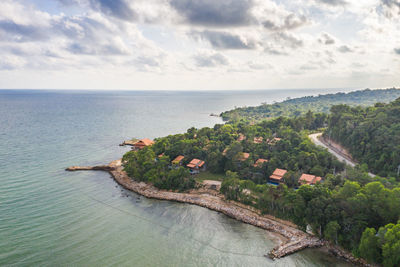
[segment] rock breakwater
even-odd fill
[[[328,243],[314,236],[304,232],[294,226],[288,222],[284,223],[278,219],[274,220],[272,216],[263,216],[252,207],[248,207],[242,204],[224,200],[223,196],[219,194],[211,194],[206,191],[191,190],[189,193],[179,193],[159,189],[150,184],[145,183],[132,180],[123,169],[121,160],[114,160],[108,165],[78,167],[80,166],[73,166],[66,169],[68,171],[91,170],[100,170],[109,172],[117,183],[127,189],[149,198],[179,202],[192,204],[207,208],[224,214],[232,218],[243,222],[278,234],[283,237],[283,241],[269,252],[265,255],[273,259],[278,259],[306,248],[312,248],[324,246],[328,248]],[[354,264],[365,266],[370,266],[363,261],[355,258],[352,255],[337,247],[329,245],[329,251],[333,254],[341,257]]]

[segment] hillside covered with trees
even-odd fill
[[[181,191],[197,187],[197,175],[191,175],[187,167],[193,159],[199,159],[205,162],[208,174],[223,177],[220,192],[229,200],[234,200],[254,207],[265,213],[294,222],[303,230],[310,226],[315,234],[347,249],[371,262],[391,266],[400,266],[400,191],[399,178],[395,172],[400,161],[400,98],[390,104],[378,103],[370,107],[352,107],[345,105],[333,106],[330,114],[308,112],[295,118],[283,117],[262,121],[254,124],[245,120],[238,122],[231,121],[225,125],[219,124],[212,128],[190,129],[185,133],[168,136],[156,139],[154,144],[139,150],[126,153],[123,158],[124,168],[132,179],[148,182],[159,188]],[[307,133],[328,126],[325,134],[345,145],[362,164],[354,168],[346,167],[326,150],[316,146],[308,139]],[[321,177],[322,181],[312,185],[299,183],[299,177],[305,173]],[[287,170],[280,183],[272,183],[269,178],[277,168]],[[178,166],[172,163],[179,155],[183,158]],[[372,170],[381,176],[372,177],[368,175],[367,170]],[[261,159],[261,164],[256,163]]]
[[[400,163],[400,98],[395,101],[388,104],[378,103],[373,106],[365,108],[359,107],[352,107],[345,105],[340,105],[332,107],[328,122],[328,128],[325,132],[325,137],[329,137],[340,143],[348,149],[352,156],[360,162],[367,165],[366,168],[373,172],[382,176],[396,176]]]
[[[400,97],[400,89],[391,88],[393,89],[375,90],[368,89],[346,93],[341,93],[313,96],[309,96],[287,100],[282,102],[271,104],[264,104],[254,107],[242,107],[221,113],[221,117],[226,121],[238,121],[242,119],[253,121],[257,121],[274,118],[281,116],[294,117],[302,115],[309,111],[316,113],[329,113],[332,106],[341,104],[345,104],[351,106],[372,106],[377,102],[386,103],[390,102]]]
[[[324,177],[329,173],[343,170],[343,164],[335,159],[330,153],[312,144],[303,130],[317,129],[326,123],[326,116],[322,114],[314,114],[310,112],[305,116],[298,119],[280,118],[270,121],[265,121],[255,125],[250,125],[246,123],[217,125],[212,128],[190,129],[184,134],[172,135],[156,139],[155,144],[138,151],[130,151],[124,155],[125,169],[130,176],[142,181],[151,182],[156,186],[163,189],[173,189],[184,190],[195,186],[192,177],[187,178],[189,174],[184,167],[193,159],[201,159],[205,162],[209,173],[224,174],[228,171],[235,172],[243,179],[250,180],[257,184],[265,184],[275,169],[279,168],[288,170],[287,179],[291,180],[287,184],[292,187],[298,186],[298,179],[302,172]],[[180,166],[171,167],[171,161],[180,155],[185,156]],[[264,159],[269,162],[256,167],[255,164],[258,159]],[[276,138],[280,141],[272,142]],[[241,135],[244,139],[240,140]]]

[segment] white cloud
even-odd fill
[[[359,87],[399,86],[400,55],[400,7],[397,0],[309,0],[305,1],[295,0],[223,0],[219,1],[205,0],[192,1],[158,0],[115,1],[97,0],[59,0],[58,10],[47,10],[41,6],[35,6],[27,0],[1,0],[0,5],[0,87],[16,87],[24,80],[27,86],[39,87],[54,86],[60,81],[60,87],[70,86],[80,88],[84,85],[93,88],[106,84],[127,88],[132,84],[158,89],[191,89],[208,88],[207,79],[213,79],[215,87],[221,89],[242,88],[315,87],[329,81],[324,87],[354,86],[357,82]],[[51,81],[37,78],[41,72],[52,71]],[[184,82],[176,86],[173,82],[181,79],[194,82]],[[360,79],[364,76],[377,75],[374,79]],[[86,79],[94,79],[98,76],[98,81],[82,82]]]

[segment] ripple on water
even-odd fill
[[[307,250],[277,261],[272,261],[262,256],[274,245],[272,236],[260,229],[232,220],[221,214],[197,206],[147,199],[126,191],[117,186],[106,172],[65,172],[64,168],[73,165],[93,165],[108,162],[121,156],[129,148],[117,146],[122,140],[133,137],[155,137],[185,131],[193,125],[200,127],[213,125],[220,122],[219,118],[209,117],[210,112],[217,113],[229,109],[236,105],[253,105],[261,102],[284,99],[288,95],[280,92],[223,92],[213,93],[161,92],[100,93],[40,92],[6,93],[0,90],[0,163],[2,170],[0,177],[0,265],[25,266],[220,266],[340,266],[341,262],[313,250]]]

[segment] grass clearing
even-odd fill
[[[203,171],[205,172],[200,172],[200,173],[195,175],[194,177],[197,182],[201,182],[205,180],[212,180],[219,181],[223,181],[225,174],[219,174],[211,173],[208,171]]]

